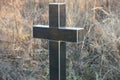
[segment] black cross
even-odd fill
[[[83,37],[83,35],[84,29],[82,28],[73,28],[65,27],[66,25],[66,13],[65,4],[63,3],[50,3],[49,6],[49,26],[41,25],[34,25],[33,28],[33,37],[35,38],[48,39],[49,41],[49,53],[50,69],[50,80],[66,80],[66,42],[78,42],[82,41]]]

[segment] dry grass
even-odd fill
[[[67,43],[67,80],[119,80],[120,70],[120,27],[119,29],[120,21],[120,1],[118,0],[66,0],[67,16],[67,26],[74,27],[84,27],[86,30],[86,34],[83,42],[79,44],[69,43]],[[48,3],[51,2],[64,2],[64,0],[9,0],[0,0],[0,80],[9,80],[7,79],[14,80],[48,80],[49,75],[49,71],[48,67],[49,67],[48,55],[47,46],[47,42],[43,40],[37,40],[32,38],[32,25],[35,24],[48,24]]]

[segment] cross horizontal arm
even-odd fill
[[[34,25],[33,28],[33,37],[36,38],[46,39],[50,40],[61,41],[65,42],[63,41],[72,42],[79,42],[83,40],[84,29],[82,28],[69,28],[65,27],[55,28],[49,28],[49,26],[38,25]]]

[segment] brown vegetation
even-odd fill
[[[120,1],[118,0],[65,0],[66,2],[67,16],[67,26],[73,27],[77,26],[78,27],[84,27],[87,31],[83,42],[78,44],[71,43],[67,43],[67,80],[119,80],[120,78],[120,26],[119,28],[120,22]],[[51,2],[64,2],[64,0],[10,0],[0,0],[0,80],[48,80],[49,74],[49,65],[48,56],[47,45],[47,41],[43,40],[33,39],[32,36],[32,28],[33,24],[48,24],[48,3]]]

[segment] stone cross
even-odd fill
[[[34,25],[33,28],[33,37],[35,38],[48,39],[49,41],[49,54],[50,70],[50,80],[66,80],[66,42],[78,42],[82,41],[83,37],[83,35],[84,29],[82,28],[75,28],[65,27],[66,25],[66,11],[65,7],[66,9],[65,3],[50,3],[49,6],[49,26],[45,25]]]

